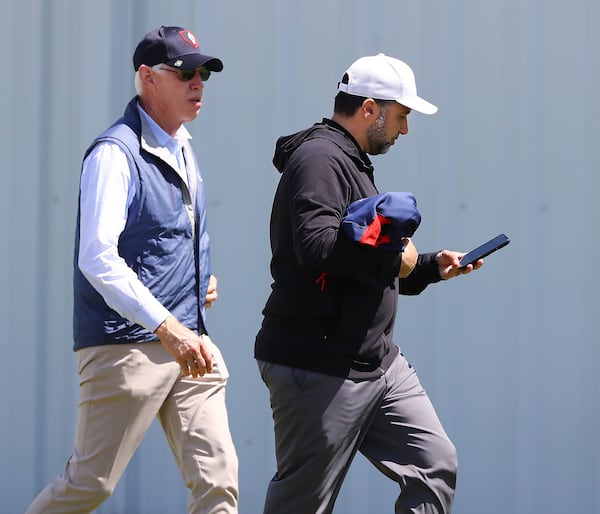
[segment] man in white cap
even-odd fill
[[[460,270],[462,252],[448,251],[419,254],[408,237],[402,250],[360,244],[343,234],[339,227],[350,203],[377,195],[373,167],[368,155],[385,154],[399,136],[408,133],[408,115],[413,110],[432,115],[437,107],[418,96],[412,69],[400,60],[381,54],[359,59],[348,68],[338,86],[333,116],[303,131],[278,139],[273,163],[282,174],[274,199],[270,224],[272,290],[263,312],[264,318],[255,343],[255,358],[269,393],[274,422],[277,470],[269,485],[264,508],[264,514],[304,514],[330,513],[356,451],[367,457],[381,472],[399,484],[400,492],[395,507],[396,513],[449,513],[454,495],[457,462],[455,447],[448,438],[415,372],[392,340],[398,293],[412,295],[421,293],[428,285],[480,268],[481,260]]]
[[[123,116],[92,142],[85,155],[81,173],[74,262],[74,349],[77,353],[80,388],[79,410],[74,447],[63,472],[38,495],[26,514],[90,513],[110,496],[151,423],[158,417],[189,492],[189,513],[238,513],[238,462],[228,423],[224,394],[229,372],[218,348],[207,334],[205,311],[217,298],[216,280],[210,273],[209,240],[206,228],[206,202],[202,177],[184,124],[197,118],[204,100],[204,87],[212,72],[219,72],[224,68],[220,59],[201,53],[196,35],[179,26],[160,26],[143,37],[133,55],[136,95],[129,103]]]

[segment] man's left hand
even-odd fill
[[[440,277],[445,280],[461,275],[470,273],[471,271],[479,269],[483,264],[483,259],[478,260],[474,265],[470,264],[461,269],[460,258],[466,253],[447,250],[443,250],[436,255],[436,260],[438,267]]]
[[[214,303],[217,299],[218,295],[217,290],[217,280],[216,276],[210,275],[209,281],[205,303],[206,308],[210,308]]]

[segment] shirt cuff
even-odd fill
[[[163,306],[160,302],[157,301],[143,307],[145,308],[139,310],[132,315],[132,321],[140,325],[153,333],[163,321],[171,315],[170,311]]]

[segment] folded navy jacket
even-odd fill
[[[340,228],[347,237],[357,242],[375,247],[381,246],[394,251],[402,251],[404,247],[402,238],[413,236],[421,221],[421,216],[417,208],[416,200],[413,194],[408,192],[387,192],[381,194],[356,201],[349,205],[346,214],[342,220]]]

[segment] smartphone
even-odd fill
[[[461,259],[461,264],[460,269],[464,268],[469,264],[475,264],[478,260],[483,258],[500,249],[509,244],[510,240],[505,234],[500,234],[487,242],[465,254]]]

